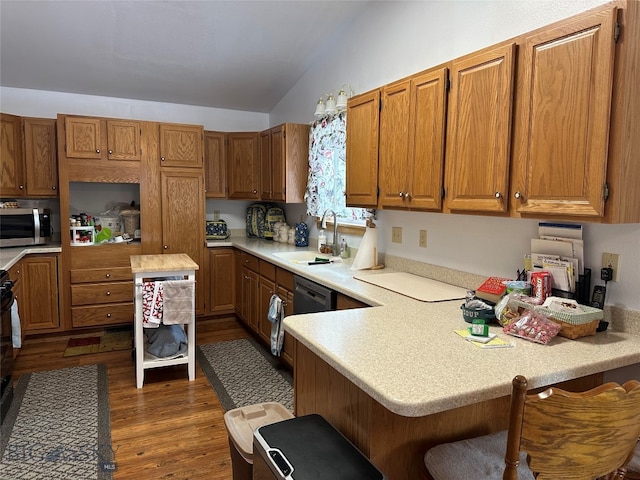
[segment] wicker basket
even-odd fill
[[[599,322],[603,317],[603,310],[587,306],[582,306],[583,311],[580,313],[569,313],[557,312],[545,307],[538,307],[536,310],[548,316],[553,321],[562,327],[558,335],[562,336],[566,338],[574,339],[582,337],[595,335]]]

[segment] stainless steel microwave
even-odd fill
[[[51,222],[49,209],[35,208],[0,208],[0,247],[10,247],[43,244],[51,241]]]

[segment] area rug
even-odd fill
[[[67,357],[93,353],[97,353],[132,349],[132,334],[130,330],[123,330],[109,331],[99,336],[82,337],[70,338],[62,356]]]
[[[115,464],[111,438],[107,374],[106,365],[89,365],[22,375],[16,383],[13,401],[0,430],[0,479],[57,480],[111,480]]]
[[[293,413],[293,379],[288,370],[261,345],[253,339],[242,339],[202,345],[197,347],[197,360],[217,395],[224,409],[229,410],[253,404],[268,402],[279,402]]]

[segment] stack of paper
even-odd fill
[[[575,292],[579,274],[584,274],[584,246],[582,236],[582,226],[577,224],[571,224],[539,222],[539,238],[531,239],[531,263],[527,270],[534,271],[547,271],[551,274],[553,288],[569,292]]]

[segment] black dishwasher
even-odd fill
[[[300,314],[336,310],[336,293],[335,291],[300,276],[294,275],[294,314]]]

